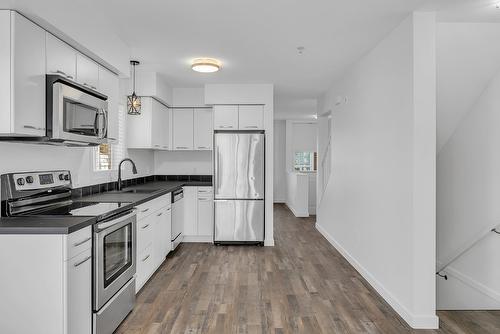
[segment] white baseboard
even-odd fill
[[[358,272],[385,300],[413,329],[437,329],[439,326],[439,318],[435,315],[417,315],[411,314],[407,308],[401,303],[367,270],[340,244],[320,225],[316,223],[316,228],[332,245]]]
[[[293,206],[289,205],[287,204],[289,203],[285,203],[287,207],[291,210],[294,215],[295,216],[301,218],[309,217],[309,212],[299,212],[294,209]]]
[[[213,236],[206,236],[188,235],[184,235],[183,237],[183,241],[181,242],[198,243],[213,243]]]
[[[274,239],[268,239],[264,240],[264,246],[271,246],[269,247],[275,246],[275,244]]]
[[[285,203],[286,201],[285,199],[277,198],[276,198],[272,201],[275,203]]]

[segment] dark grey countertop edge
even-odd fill
[[[54,221],[65,222],[70,223],[60,225],[56,224],[45,226],[33,223],[34,219],[48,219],[51,217],[45,216],[38,217],[26,217],[4,218],[0,219],[0,235],[25,234],[25,235],[32,234],[46,235],[47,234],[69,234],[96,223],[96,217],[53,217]],[[169,186],[148,194],[144,194],[144,198],[134,200],[130,206],[127,206],[128,209],[147,202],[176,190],[185,186],[212,186],[212,182],[196,181],[157,181],[151,183],[174,182],[179,184]],[[87,200],[92,201],[93,195],[77,199],[85,201]],[[126,188],[143,188],[146,184],[131,186]],[[14,223],[13,220],[28,220],[28,223]],[[118,196],[126,196],[128,193],[114,193]],[[78,221],[72,225],[72,220]],[[108,193],[101,194],[113,194],[112,192]],[[101,201],[105,203],[110,201]]]

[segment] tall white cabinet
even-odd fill
[[[173,109],[173,150],[193,150],[194,145],[193,128],[193,122],[194,118],[193,109],[176,108],[178,109]]]
[[[18,13],[7,10],[0,10],[0,74],[0,99],[2,106],[0,113],[0,135],[33,136],[45,136],[45,74],[46,70],[45,57],[45,31]]]
[[[201,109],[194,109],[193,125],[194,131],[193,137],[194,139],[194,150],[211,150],[213,141],[213,129],[212,110],[207,108]]]

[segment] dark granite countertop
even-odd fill
[[[96,221],[95,217],[60,216],[50,217],[44,216],[42,217],[4,217],[0,218],[0,234],[69,234],[88,226],[93,225]]]
[[[95,223],[96,217],[57,216],[51,217],[44,216],[32,217],[12,217],[0,218],[0,234],[68,234]],[[185,186],[212,186],[212,182],[194,181],[155,181],[124,188],[126,190],[130,189],[139,191],[137,193],[131,192],[125,192],[111,191],[93,195],[86,196],[76,199],[78,201],[103,202],[130,202],[134,206],[141,204]]]

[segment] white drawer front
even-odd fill
[[[144,284],[149,278],[153,272],[154,269],[153,264],[153,248],[151,244],[142,251],[138,253],[137,262],[137,270],[136,289],[136,293],[141,289]]]
[[[92,248],[92,226],[87,227],[79,230],[68,235],[64,237],[65,245],[64,260],[70,259],[84,251]]]
[[[137,221],[137,248],[138,254],[151,244],[153,240],[153,231],[155,218],[157,216],[151,215],[143,219]]]
[[[171,192],[166,194],[145,203],[141,204],[136,207],[137,209],[137,220],[141,220],[141,219],[146,217],[163,207],[168,206],[170,205],[171,199]]]

